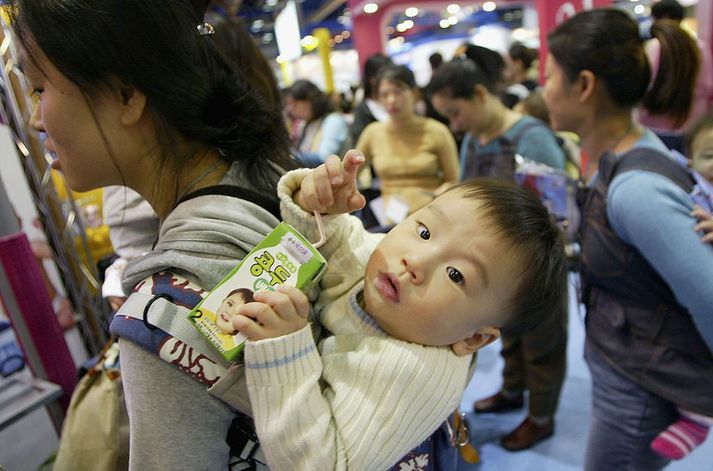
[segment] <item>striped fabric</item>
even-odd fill
[[[693,421],[681,415],[679,419],[658,435],[651,443],[651,448],[660,455],[668,459],[674,460],[678,460],[686,456],[703,443],[708,433],[708,427]]]

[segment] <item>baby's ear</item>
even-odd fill
[[[499,338],[501,334],[499,329],[495,327],[486,327],[475,332],[468,337],[452,344],[451,347],[454,352],[457,356],[463,356],[470,355]]]

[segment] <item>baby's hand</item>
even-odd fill
[[[703,232],[704,234],[701,240],[704,242],[713,242],[713,216],[699,205],[695,205],[693,210],[692,215],[697,218],[699,222],[694,228],[697,232]]]
[[[238,314],[232,319],[233,327],[238,331],[254,341],[274,338],[296,332],[306,326],[309,312],[309,301],[305,294],[296,288],[289,286],[279,286],[276,291],[257,291],[254,295],[255,302],[251,302],[238,307]]]
[[[300,190],[295,194],[294,201],[304,210],[309,212],[316,211],[326,214],[333,214],[348,213],[362,208],[366,202],[364,196],[358,191],[356,179],[358,170],[365,160],[362,154],[355,150],[350,150],[345,155],[344,160],[340,161],[339,157],[333,155],[328,157],[324,163],[309,173],[304,179]]]

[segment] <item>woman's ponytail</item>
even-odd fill
[[[670,118],[675,126],[683,126],[689,115],[693,104],[695,87],[700,69],[700,52],[693,37],[680,27],[676,22],[669,20],[658,20],[651,26],[651,36],[658,40],[660,45],[660,53],[657,70],[652,77],[653,81],[642,102],[647,111],[654,115],[662,115]]]

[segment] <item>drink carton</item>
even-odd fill
[[[233,361],[242,350],[247,339],[242,333],[233,331],[232,320],[233,311],[238,305],[253,301],[252,294],[258,290],[274,290],[280,285],[294,286],[304,291],[308,291],[318,283],[326,270],[327,262],[308,240],[287,223],[282,222],[269,234],[187,315],[195,326],[216,348],[228,361]]]

